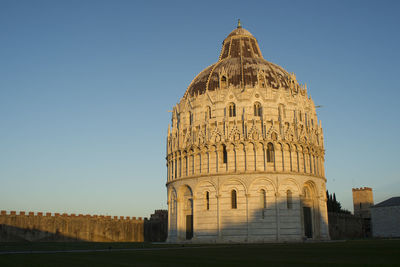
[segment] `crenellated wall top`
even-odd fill
[[[1,210],[0,212],[0,216],[25,216],[46,217],[52,217],[56,218],[57,217],[78,218],[94,218],[110,220],[120,220],[139,221],[143,221],[143,217],[118,216],[100,215],[79,214],[55,213],[46,212],[44,216],[43,212],[31,212],[19,211],[19,214],[15,211],[11,211],[7,212],[6,210]]]

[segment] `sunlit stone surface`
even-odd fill
[[[317,117],[314,102],[308,95],[306,86],[298,83],[294,74],[286,71],[281,67],[264,59],[257,42],[251,33],[239,26],[233,30],[224,41],[218,62],[206,68],[193,79],[179,103],[172,109],[172,121],[168,129],[167,146],[167,160],[168,174],[167,181],[169,216],[168,242],[260,242],[299,241],[307,239],[329,240],[325,186],[323,132]]]

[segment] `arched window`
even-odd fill
[[[267,162],[274,162],[274,147],[272,143],[268,143],[267,146]]]
[[[266,209],[267,205],[265,204],[267,204],[266,199],[266,191],[263,189],[261,189],[260,192],[260,201],[261,207],[262,209]]]
[[[231,205],[232,209],[237,209],[237,194],[236,190],[232,190],[231,193]]]
[[[292,204],[293,206],[292,199],[292,192],[289,190],[287,190],[287,209],[292,209]]]
[[[226,145],[223,145],[223,163],[227,163],[227,159],[228,157],[227,152]]]
[[[227,86],[227,80],[226,76],[222,76],[221,78],[220,85],[221,88],[226,88]]]
[[[256,116],[261,117],[262,115],[262,108],[260,103],[258,102],[257,101],[254,105],[254,116]]]
[[[207,106],[205,114],[205,120],[211,119],[211,107],[209,106]]]
[[[205,207],[206,205],[206,210],[209,210],[210,205],[208,204],[210,204],[209,201],[209,192],[207,191],[205,195],[206,204]]]
[[[229,117],[235,117],[236,115],[236,107],[234,103],[230,103],[229,106]]]

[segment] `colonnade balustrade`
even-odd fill
[[[309,148],[302,148],[301,145],[276,142],[268,142],[273,144],[273,151],[268,151],[267,147],[267,143],[255,143],[247,142],[249,143],[227,144],[224,150],[224,144],[217,144],[210,147],[194,148],[188,151],[179,151],[172,154],[168,155],[168,182],[181,178],[210,174],[222,173],[265,172],[292,172],[308,174],[320,177],[324,177],[324,167],[323,151],[316,152]],[[270,158],[266,157],[268,153],[272,153]]]

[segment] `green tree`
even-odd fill
[[[327,206],[328,212],[342,213],[349,214],[351,212],[345,209],[342,209],[342,206],[340,202],[336,200],[336,196],[335,193],[331,194],[330,195],[328,190],[326,191],[327,197]]]

